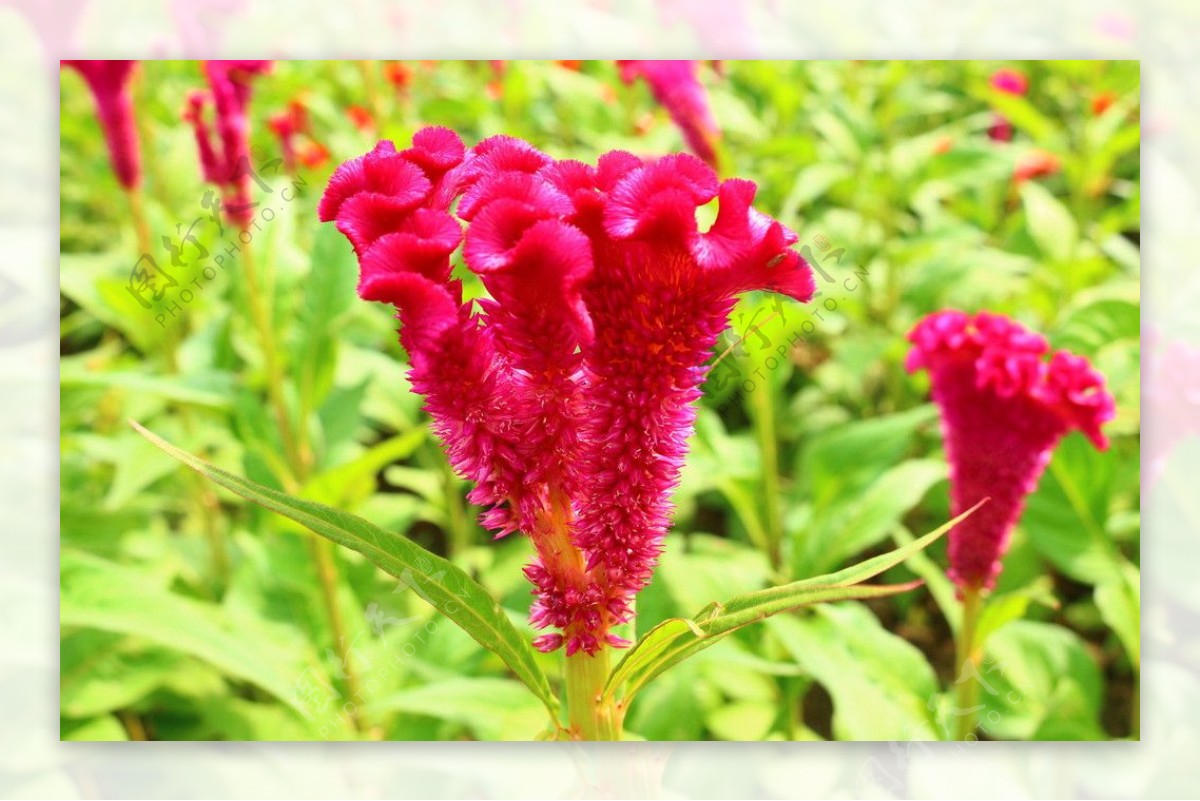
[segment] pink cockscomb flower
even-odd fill
[[[1021,96],[1027,93],[1029,84],[1026,76],[1020,71],[1010,68],[1002,68],[995,71],[990,78],[990,85],[995,89],[1004,93]]]
[[[1024,74],[1017,70],[1010,68],[1002,68],[995,71],[991,76],[989,82],[992,88],[1002,93],[1020,96],[1026,95],[1028,88],[1028,80]],[[1001,114],[995,113],[993,122],[988,131],[989,137],[994,140],[1007,142],[1013,139],[1013,127],[1010,121]]]
[[[630,600],[648,582],[670,520],[672,491],[678,481],[708,355],[740,292],[767,288],[804,301],[814,293],[811,272],[792,247],[796,234],[751,207],[756,187],[744,179],[719,182],[712,170],[691,155],[672,155],[649,164],[625,152],[608,152],[594,165],[552,159],[521,140],[497,135],[467,150],[454,132],[430,127],[415,134],[412,147],[399,151],[388,141],[337,168],[318,207],[321,220],[334,221],[359,255],[361,297],[396,305],[414,390],[421,393],[455,470],[475,483],[469,500],[486,507],[482,522],[501,536],[519,530],[531,536],[537,557],[525,570],[536,595],[530,617],[538,628],[554,629],[534,642],[546,652],[565,645],[568,655],[624,644],[610,629],[631,619]],[[451,278],[451,256],[461,243],[466,266],[480,276],[489,298],[464,302],[461,284]],[[707,232],[697,229],[696,209],[717,199],[718,218]]]
[[[1074,429],[1083,433],[1101,450],[1109,445],[1100,427],[1114,416],[1114,402],[1101,375],[1082,357],[1058,350],[1046,361],[1048,341],[1007,318],[983,311],[973,316],[949,309],[925,317],[908,335],[913,345],[906,362],[907,370],[927,369],[931,375],[933,399],[940,408],[949,464],[953,515],[961,514],[985,498],[991,499],[953,529],[949,536],[950,577],[961,589],[991,588],[1001,569],[1000,561],[1029,494],[1033,491],[1059,440]]]
[[[622,60],[617,62],[622,80],[627,84],[639,77],[645,80],[657,102],[665,108],[681,132],[689,149],[711,166],[717,167],[716,145],[720,138],[720,130],[710,108],[707,94],[698,77],[699,62],[682,60]]]
[[[204,68],[210,87],[209,93],[194,91],[189,96],[182,118],[193,125],[204,179],[221,187],[225,194],[223,208],[229,220],[244,227],[254,217],[249,185],[254,174],[249,151],[249,123],[246,110],[251,94],[251,78],[271,71],[272,62],[255,60],[205,61]],[[214,107],[216,143],[212,140],[204,115],[205,107],[211,102]]]
[[[113,170],[119,182],[128,190],[139,186],[141,177],[140,154],[130,84],[137,62],[133,61],[85,60],[65,60],[61,63],[78,71],[89,86],[95,102],[98,116],[105,138]]]

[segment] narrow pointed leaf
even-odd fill
[[[457,566],[403,538],[351,514],[267,488],[219,469],[177,448],[131,420],[134,428],[151,442],[189,467],[237,495],[293,520],[335,543],[357,551],[386,572],[404,582],[420,596],[486,648],[499,656],[520,680],[524,682],[546,707],[552,718],[557,719],[557,701],[544,674],[535,661],[533,650],[488,592]]]
[[[923,583],[918,581],[895,585],[867,585],[862,583],[903,562],[931,544],[986,501],[981,503],[933,531],[899,548],[834,573],[738,596],[722,604],[712,603],[690,620],[675,618],[663,622],[644,635],[612,672],[604,690],[606,697],[615,698],[619,692],[624,703],[628,703],[643,686],[669,668],[690,656],[714,644],[740,628],[773,615],[812,604],[879,597],[910,590]]]

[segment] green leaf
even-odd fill
[[[60,625],[65,628],[78,627],[119,634],[133,635],[156,644],[206,661],[229,676],[255,684],[304,715],[309,714],[295,691],[296,681],[305,668],[301,660],[288,659],[275,648],[265,647],[263,640],[248,636],[240,626],[237,630],[218,608],[153,586],[139,571],[70,549],[63,549],[60,561],[61,602]]]
[[[939,689],[935,673],[920,650],[902,638],[886,630],[866,607],[853,603],[822,606],[804,618],[783,616],[772,619],[769,624],[797,663],[829,692],[834,706],[833,731],[839,740],[935,740],[941,737],[933,712]]]
[[[115,716],[105,715],[81,722],[71,721],[63,721],[61,727],[61,739],[65,741],[93,742],[122,741],[129,741],[129,735]]]
[[[1083,435],[1071,434],[1060,443],[1036,491],[1030,496],[1021,525],[1036,549],[1059,569],[1077,581],[1094,585],[1120,578],[1121,557],[1106,529],[1115,464],[1113,459],[1097,451]]]
[[[1008,739],[1107,739],[1099,722],[1099,712],[1103,691],[1103,678],[1084,641],[1072,632],[1059,626],[1028,621],[1015,621],[996,632],[988,641],[978,675],[980,685],[979,698],[985,709],[980,715],[980,726],[990,737]]]
[[[335,543],[355,550],[389,574],[407,583],[417,594],[458,625],[480,644],[500,657],[543,703],[553,719],[557,719],[557,701],[544,674],[536,663],[533,650],[509,620],[497,602],[477,583],[458,567],[400,536],[388,532],[353,515],[258,485],[219,469],[175,447],[131,420],[134,428],[153,443],[188,466],[231,492],[291,519]]]
[[[1136,671],[1140,666],[1140,577],[1138,569],[1129,562],[1122,560],[1118,575],[1098,585],[1095,590],[1094,599],[1103,620],[1118,636]]]
[[[1074,253],[1079,237],[1078,225],[1068,209],[1046,189],[1036,182],[1026,181],[1019,187],[1026,214],[1026,225],[1031,236],[1043,254],[1061,262],[1070,259]]]
[[[439,682],[406,688],[370,705],[369,713],[398,712],[424,715],[460,724],[468,728],[480,740],[531,740],[547,726],[545,713],[538,701],[518,682],[509,679],[487,678],[455,678]]]
[[[603,693],[613,699],[620,691],[626,703],[651,680],[682,660],[714,644],[738,629],[775,614],[818,603],[887,596],[919,586],[920,581],[897,585],[872,586],[861,583],[901,563],[933,542],[976,509],[979,505],[909,544],[834,573],[738,596],[723,604],[712,603],[690,619],[672,618],[658,625],[641,638],[610,674]]]
[[[930,488],[946,478],[946,464],[938,460],[921,459],[906,461],[887,471],[853,499],[848,499],[821,516],[823,522],[813,535],[804,537],[803,541],[810,551],[807,562],[817,570],[828,570],[883,540],[906,512],[918,504]]]

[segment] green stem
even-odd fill
[[[448,460],[438,454],[443,470],[443,482],[447,507],[449,556],[458,556],[473,543],[473,531],[470,516],[467,511],[463,497],[459,489],[459,481]]]
[[[257,331],[264,356],[268,397],[274,412],[288,465],[287,475],[283,476],[284,487],[290,494],[298,494],[307,480],[312,463],[306,437],[298,437],[293,431],[283,392],[284,378],[272,324],[267,295],[263,291],[250,245],[243,244],[243,272],[247,299],[253,323]],[[355,711],[350,717],[356,729],[362,730],[362,722],[356,711],[364,700],[360,694],[357,670],[353,663],[337,593],[338,572],[332,545],[310,534],[309,541],[310,553],[319,582],[336,655],[346,676],[346,687]]]
[[[219,503],[215,493],[198,474],[190,473],[189,478],[195,510],[209,545],[214,583],[214,593],[218,595],[227,582],[229,570],[229,564],[222,532],[218,527]],[[139,186],[128,190],[127,195],[139,253],[150,255],[152,251],[151,233],[145,209],[144,194]],[[164,358],[167,374],[179,375],[178,351],[180,337],[176,324],[170,324],[165,327],[163,343]],[[185,433],[190,437],[193,431],[192,419],[189,408],[182,402],[174,406]]]
[[[782,575],[782,551],[783,531],[782,512],[780,506],[780,490],[777,441],[776,436],[773,390],[769,377],[752,392],[750,398],[754,413],[755,426],[758,437],[761,457],[761,475],[768,557],[771,568],[778,575]]]
[[[603,690],[609,674],[608,648],[601,648],[594,657],[581,651],[567,658],[565,671],[568,718],[570,733],[576,739],[590,741],[614,741],[620,739],[620,722],[616,711],[611,703],[603,699]]]
[[[958,633],[955,664],[956,700],[955,712],[957,720],[955,736],[956,740],[969,740],[975,738],[976,722],[976,707],[978,703],[978,666],[979,654],[976,639],[977,624],[982,606],[982,591],[976,587],[969,587],[963,590],[962,622]]]

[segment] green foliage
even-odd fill
[[[940,542],[920,552],[915,535],[949,519],[946,457],[926,378],[905,372],[906,333],[920,316],[947,306],[1009,314],[1098,365],[1118,400],[1107,452],[1072,434],[1057,450],[1017,529],[998,584],[981,613],[980,735],[1005,739],[1094,739],[1135,736],[1139,652],[1140,210],[1139,66],[1134,62],[730,62],[701,72],[721,128],[724,173],[758,182],[757,206],[796,230],[821,294],[806,307],[754,292],[740,300],[707,383],[661,566],[637,602],[637,619],[609,690],[624,701],[627,737],[653,739],[942,739],[954,730],[953,632],[961,625]],[[249,119],[256,165],[281,155],[265,119],[299,97],[307,105],[310,133],[332,156],[323,165],[261,171],[275,217],[209,278],[196,260],[175,268],[161,240],[189,227],[209,254],[226,253],[237,239],[210,219],[191,130],[177,116],[188,92],[204,82],[197,62],[144,62],[136,89],[150,255],[195,296],[160,321],[125,289],[140,247],[129,205],[112,175],[86,87],[73,71],[61,77],[61,731],[63,739],[526,739],[557,734],[548,717],[563,689],[561,657],[531,651],[526,538],[490,541],[448,467],[408,381],[391,310],[355,298],[356,258],[342,236],[316,221],[316,202],[334,166],[388,137],[400,144],[426,123],[451,126],[469,143],[500,132],[524,138],[555,156],[592,162],[608,148],[646,155],[682,149],[680,134],[643,84],[622,85],[612,62],[584,62],[579,72],[552,62],[406,64],[411,80],[397,92],[373,64],[374,97],[357,62],[282,62],[255,84]],[[862,596],[864,588],[829,587],[828,575],[878,564],[883,587],[923,580],[921,590],[789,611],[808,602]],[[270,357],[250,312],[247,278],[252,265],[274,342],[283,393],[273,401]],[[1031,89],[1021,98],[990,88],[989,75],[1003,65],[1024,71]],[[172,452],[217,482],[198,476],[128,428],[132,418],[179,448]],[[1058,160],[1049,174],[1017,181],[1013,170],[1035,149]],[[1011,143],[987,138],[996,113],[1012,122]],[[350,124],[351,104],[375,115],[372,131]],[[460,265],[469,297],[484,290]],[[294,435],[281,437],[277,405]]]

